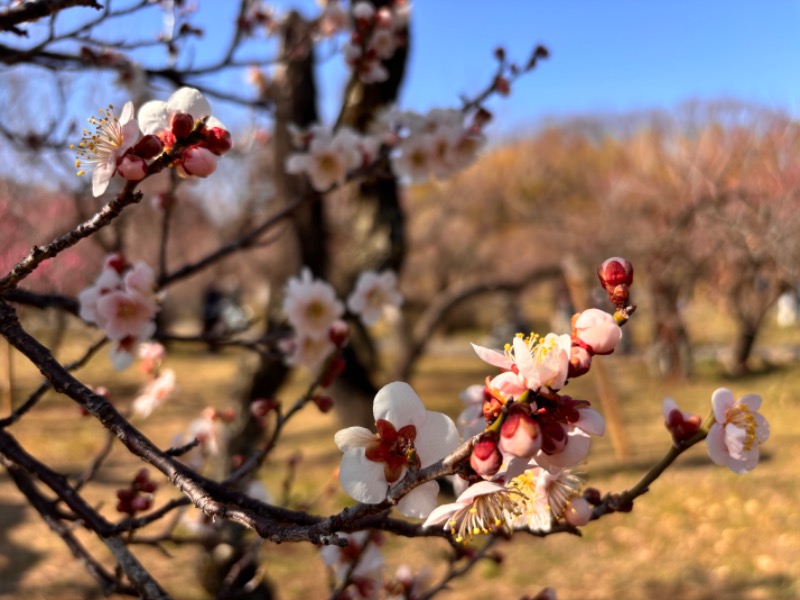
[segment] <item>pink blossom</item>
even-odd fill
[[[361,531],[343,535],[348,541],[348,545],[344,548],[334,545],[323,546],[320,551],[323,560],[333,571],[334,575],[339,583],[343,583],[348,576],[353,585],[348,588],[356,594],[355,598],[377,598],[382,585],[382,571],[384,562],[383,557],[376,542],[369,531]]]
[[[402,479],[409,466],[409,460],[416,460],[418,468],[424,468],[444,457],[458,445],[458,433],[452,420],[443,414],[426,410],[421,400],[407,383],[395,382],[384,386],[375,397],[373,411],[378,433],[374,434],[364,427],[351,427],[338,431],[334,441],[344,454],[339,473],[339,480],[345,492],[357,501],[373,504],[385,500],[390,485]],[[434,509],[439,488],[438,483],[432,481],[415,488],[400,500],[397,507],[402,514],[423,519]]]
[[[459,394],[460,399],[467,405],[456,419],[457,426],[463,439],[469,438],[482,432],[486,426],[486,420],[483,414],[483,405],[486,398],[485,386],[481,385],[471,385]]]
[[[342,185],[346,182],[349,171],[361,166],[362,158],[359,148],[361,138],[348,128],[341,128],[334,134],[322,127],[317,126],[312,131],[313,136],[307,152],[292,155],[288,158],[286,166],[287,172],[295,174],[305,173],[309,176],[312,186],[319,191],[326,191],[335,185]]]
[[[737,400],[729,389],[719,388],[712,394],[712,404],[715,422],[710,428],[706,439],[709,456],[717,464],[726,466],[739,475],[756,468],[759,457],[759,447],[769,438],[770,432],[768,423],[764,417],[757,412],[762,402],[762,398],[755,394],[748,394]]]
[[[586,345],[592,354],[611,354],[622,336],[622,331],[612,315],[604,311],[594,308],[589,308],[573,318],[573,336]]]
[[[121,340],[126,337],[131,337],[139,339],[146,339],[152,336],[155,331],[154,317],[158,311],[158,306],[154,301],[138,294],[121,291],[113,291],[103,296],[97,300],[97,313],[104,324],[105,333],[111,340]]]

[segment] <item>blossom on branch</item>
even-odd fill
[[[344,454],[339,473],[339,480],[345,492],[357,501],[373,504],[385,501],[390,485],[402,479],[408,470],[424,468],[443,458],[457,447],[459,438],[455,425],[450,418],[441,413],[426,410],[421,400],[407,383],[395,382],[383,387],[374,398],[373,411],[378,433],[374,434],[364,427],[351,427],[338,431],[335,436],[335,443]],[[397,507],[403,515],[425,519],[435,507],[439,486],[434,480],[416,487],[400,500]]]
[[[378,321],[386,307],[399,307],[404,299],[397,289],[397,278],[394,272],[387,270],[380,273],[369,271],[361,273],[354,289],[347,300],[347,307],[353,313],[360,316],[363,323],[368,326],[372,325]]]
[[[759,458],[759,446],[768,440],[770,433],[769,424],[763,416],[757,412],[762,402],[762,398],[755,394],[748,394],[737,400],[731,391],[725,388],[719,388],[712,394],[712,404],[715,422],[710,428],[706,439],[709,456],[716,464],[726,466],[739,475],[756,468]]]
[[[137,120],[133,117],[134,109],[132,102],[127,102],[123,107],[121,114],[117,116],[112,105],[100,110],[100,118],[92,117],[87,120],[94,126],[94,131],[83,129],[83,137],[77,148],[71,144],[70,149],[76,150],[76,160],[75,165],[79,170],[77,175],[83,175],[87,166],[92,166],[92,193],[96,198],[105,192],[113,176],[118,172],[127,179],[136,181],[144,178],[143,159],[126,154],[139,139],[139,126]]]
[[[174,92],[167,101],[156,100],[145,103],[139,111],[139,124],[144,134],[158,137],[166,150],[171,150],[177,143],[185,146],[173,163],[181,177],[206,177],[215,171],[218,157],[231,149],[232,143],[230,134],[220,121],[211,115],[210,105],[201,92],[194,88],[184,87]]]
[[[150,339],[155,332],[155,317],[159,309],[157,299],[155,277],[151,268],[142,261],[138,261],[133,267],[129,267],[121,255],[116,254],[108,257],[100,274],[93,285],[81,292],[78,297],[80,307],[79,317],[100,327],[115,344],[111,349],[115,367],[119,370],[126,368],[132,362],[136,343]]]

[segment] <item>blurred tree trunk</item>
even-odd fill
[[[359,274],[367,270],[380,271],[389,268],[399,273],[406,255],[405,228],[406,220],[400,203],[401,196],[398,182],[391,170],[388,160],[385,156],[371,175],[347,190],[348,200],[355,209],[355,218],[351,221],[345,259],[331,268],[330,277],[341,297],[345,297],[353,288]],[[343,424],[373,424],[372,401],[377,390],[373,377],[379,367],[374,341],[368,331],[357,320],[351,320],[351,339],[345,350],[346,369],[330,389],[336,401],[337,412]],[[387,81],[364,84],[354,72],[347,85],[342,108],[335,127],[347,127],[362,133],[367,131],[379,112],[391,106],[396,100],[404,77],[408,53],[408,28],[398,33],[406,40],[384,64],[388,72]],[[376,0],[372,3],[378,8],[389,4],[388,0]]]
[[[650,283],[650,292],[652,300],[653,328],[652,348],[653,354],[653,364],[659,374],[667,377],[679,379],[686,379],[691,375],[692,367],[692,355],[688,334],[681,314],[680,301],[681,286],[676,283],[654,275],[654,279]]]
[[[283,76],[276,81],[274,143],[274,165],[273,173],[277,200],[286,204],[303,197],[302,205],[293,212],[294,247],[287,252],[287,256],[296,257],[296,264],[286,264],[286,271],[275,276],[273,281],[280,281],[297,272],[305,264],[319,277],[327,277],[327,231],[320,194],[311,188],[305,177],[286,174],[284,167],[287,157],[294,151],[289,126],[308,127],[318,120],[316,87],[314,77],[314,56],[310,25],[294,10],[286,19],[282,33],[282,55],[285,59]],[[235,524],[224,523],[221,534],[222,544],[213,544],[203,556],[200,565],[204,586],[218,598],[231,598],[251,600],[265,600],[272,597],[271,586],[264,580],[250,590],[244,587],[258,569],[259,559],[258,552],[252,552],[252,540],[247,531]],[[239,394],[240,404],[235,431],[229,445],[224,470],[229,471],[235,456],[246,456],[255,451],[264,433],[250,412],[250,405],[254,399],[275,397],[290,371],[280,358],[262,355],[257,363],[243,362],[241,381],[245,382]],[[267,310],[267,329],[274,330],[280,323],[276,295],[272,293]],[[240,575],[232,577],[235,570]]]

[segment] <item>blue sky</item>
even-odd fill
[[[473,94],[484,86],[494,68],[492,50],[499,45],[505,46],[510,57],[523,62],[536,42],[545,44],[553,55],[536,70],[517,81],[510,99],[493,99],[497,130],[506,134],[532,128],[545,117],[672,107],[688,99],[739,98],[785,109],[795,115],[800,114],[800,2],[784,0],[758,2],[735,0],[589,0],[565,2],[529,0],[418,0],[413,3],[413,38],[409,75],[402,91],[401,105],[422,111],[433,106],[457,106],[459,93]],[[328,100],[322,110],[332,115],[344,76],[340,60],[332,59],[322,81]],[[293,4],[311,12],[315,6],[311,0]]]

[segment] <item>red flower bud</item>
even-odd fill
[[[608,291],[619,285],[625,285],[630,286],[633,282],[633,267],[630,261],[624,258],[618,257],[612,257],[604,261],[597,269],[597,273],[603,287]]]
[[[184,139],[190,135],[194,127],[194,119],[191,115],[184,113],[176,113],[171,116],[170,128],[176,139],[180,140]]]
[[[220,127],[215,127],[205,131],[204,135],[208,149],[214,153],[220,155],[228,151],[232,148],[233,144],[231,137],[230,132]]]
[[[333,399],[329,396],[325,395],[313,395],[312,400],[320,411],[323,413],[329,412],[332,407],[334,403]]]
[[[148,160],[154,158],[163,152],[164,147],[164,143],[157,135],[148,134],[141,138],[132,149],[133,154],[143,159]]]
[[[490,477],[496,474],[503,462],[503,458],[495,439],[489,435],[479,440],[474,446],[473,451],[470,457],[470,465],[477,474],[486,477]]]

